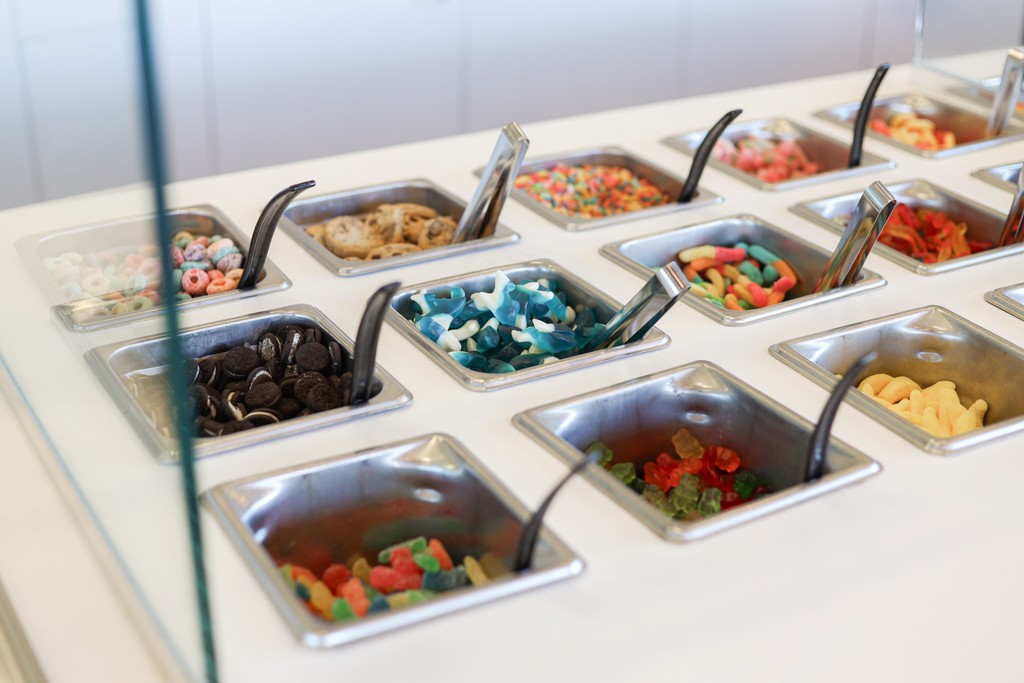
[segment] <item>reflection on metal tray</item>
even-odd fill
[[[161,376],[166,368],[167,336],[159,335],[126,342],[119,342],[98,347],[86,353],[86,360],[152,453],[162,462],[176,462],[179,456],[177,441],[170,433],[166,402],[157,388],[149,385],[163,382]],[[296,305],[231,319],[219,323],[182,330],[180,337],[185,355],[190,358],[201,358],[246,343],[255,343],[262,334],[289,325],[320,328],[325,342],[335,340],[351,355],[354,343],[318,309],[307,305]],[[340,423],[400,407],[411,402],[412,395],[388,373],[376,364],[374,376],[382,382],[382,390],[363,405],[340,407],[216,437],[197,438],[194,442],[195,457],[199,458],[265,442],[270,439]]]
[[[294,633],[308,647],[330,647],[362,639],[575,576],[585,568],[582,561],[551,532],[543,528],[530,571],[493,577],[488,585],[455,589],[413,606],[375,613],[349,622],[331,622],[312,615],[277,569],[283,563],[302,566],[319,575],[331,563],[344,563],[356,555],[373,558],[385,547],[418,536],[440,539],[457,564],[467,555],[477,558],[489,553],[499,564],[510,568],[522,525],[531,512],[452,436],[434,434],[222,484],[203,494],[203,501],[216,517]]]
[[[751,136],[762,138],[776,142],[788,139],[797,142],[810,161],[819,164],[820,171],[813,175],[774,182],[762,180],[752,173],[741,170],[712,156],[709,160],[709,165],[741,180],[763,191],[787,190],[870,172],[876,172],[896,166],[893,162],[865,151],[862,155],[861,165],[848,169],[849,144],[813,131],[790,120],[781,118],[773,118],[743,123],[733,123],[721,136],[735,144]],[[708,131],[701,130],[663,138],[662,142],[689,155],[693,155]]]
[[[411,297],[422,289],[446,298],[453,287],[460,287],[469,295],[476,292],[491,291],[494,287],[495,271],[500,270],[513,282],[517,283],[544,278],[557,280],[561,291],[565,292],[568,306],[585,305],[593,308],[598,322],[605,324],[622,306],[580,278],[552,261],[538,260],[478,271],[455,277],[436,280],[411,286],[398,290],[392,300],[387,319],[395,328],[426,353],[428,357],[468,389],[482,391],[492,390],[593,365],[625,356],[662,347],[670,342],[670,338],[657,328],[653,328],[639,341],[627,345],[593,351],[553,362],[521,369],[510,373],[486,373],[465,368],[440,347],[419,331],[412,321],[415,315]]]
[[[861,480],[880,471],[879,464],[833,437],[826,455],[825,476],[814,482],[803,482],[813,424],[712,363],[701,361],[519,413],[512,423],[571,466],[595,440],[604,442],[615,454],[613,462],[634,462],[638,471],[659,452],[674,453],[671,436],[684,427],[703,443],[729,446],[740,454],[744,465],[775,492],[699,521],[675,520],[651,505],[624,483],[599,467],[589,467],[580,475],[662,537],[673,542],[697,540]]]
[[[895,113],[913,113],[934,121],[937,128],[952,131],[958,141],[954,147],[942,150],[925,150],[874,131],[869,124],[866,131],[867,135],[886,142],[909,152],[928,158],[942,158],[961,153],[980,150],[1006,143],[1024,139],[1024,128],[1012,124],[1007,126],[1004,135],[996,138],[984,138],[988,115],[977,114],[918,93],[901,95],[876,99],[872,109],[872,117],[887,120]],[[816,112],[816,116],[833,122],[852,127],[860,106],[860,102],[853,102]]]
[[[925,388],[943,379],[954,382],[962,404],[968,405],[983,398],[989,405],[982,429],[951,437],[939,437],[916,425],[860,391],[850,391],[846,400],[913,444],[929,452],[946,455],[953,454],[1024,429],[1024,394],[1019,389],[1019,378],[1024,372],[1024,350],[940,306],[931,306],[876,319],[773,345],[770,349],[771,354],[818,384],[832,390],[838,374],[870,350],[879,354],[858,380],[877,373],[909,377]]]
[[[738,242],[761,245],[787,262],[798,276],[798,282],[781,303],[763,308],[738,311],[720,307],[691,291],[684,296],[683,301],[719,323],[732,326],[749,324],[884,286],[885,278],[864,268],[855,284],[815,294],[813,290],[830,259],[831,253],[752,215],[739,215],[606,245],[599,250],[601,254],[645,279],[657,268],[676,259],[679,250],[702,245],[731,246]]]
[[[391,268],[469,253],[474,253],[480,250],[515,243],[520,236],[499,222],[493,234],[483,236],[475,240],[423,250],[382,259],[364,261],[340,258],[305,232],[305,228],[341,216],[366,214],[384,203],[414,203],[432,208],[441,216],[450,216],[458,223],[467,204],[426,179],[415,179],[328,194],[294,201],[282,217],[280,226],[307,251],[331,271],[340,276],[356,276]]]
[[[1016,188],[1022,165],[1021,162],[1008,164],[977,170],[970,174],[977,178],[1010,192],[1016,192]]]
[[[678,197],[685,179],[618,147],[610,146],[528,159],[521,165],[520,175],[528,174],[560,164],[571,166],[589,164],[619,166],[630,170],[633,174],[650,182],[670,198]],[[646,218],[704,206],[723,201],[721,197],[699,186],[690,203],[680,204],[671,200],[665,204],[636,211],[594,218],[576,215],[571,216],[555,211],[551,206],[535,200],[522,190],[513,187],[511,194],[529,208],[565,230],[576,231],[602,227],[641,218]],[[483,169],[476,169],[477,176]]]
[[[887,186],[897,200],[915,210],[925,208],[945,212],[953,221],[966,223],[969,230],[967,236],[976,240],[999,243],[1006,215],[924,180],[912,180]],[[962,268],[1023,252],[1024,244],[1013,244],[935,263],[928,264],[878,242],[873,250],[894,262],[921,275],[932,275]],[[861,193],[850,193],[801,203],[791,207],[791,211],[837,233],[843,233],[846,219],[852,213]]]
[[[133,218],[28,236],[18,240],[16,246],[51,301],[55,303],[54,314],[67,328],[75,332],[88,332],[160,315],[165,307],[156,306],[117,315],[87,316],[82,312],[85,298],[75,302],[62,295],[60,288],[47,271],[43,260],[69,252],[87,253],[108,251],[114,253],[134,250],[140,246],[154,244],[155,218],[150,216]],[[248,251],[249,239],[221,212],[212,206],[200,205],[167,211],[173,232],[187,230],[197,236],[219,236],[231,238],[244,255]],[[250,291],[233,290],[194,298],[176,304],[182,309],[234,300],[287,288],[291,283],[268,257],[257,285]]]
[[[1001,309],[1024,321],[1024,283],[1009,286],[1000,288],[986,293],[984,297],[987,302]]]

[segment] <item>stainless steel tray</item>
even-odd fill
[[[789,298],[778,304],[759,309],[737,311],[718,307],[692,291],[683,296],[683,302],[723,325],[740,326],[775,317],[884,286],[887,281],[876,273],[863,268],[857,281],[852,285],[814,294],[813,289],[829,261],[831,253],[816,246],[752,215],[738,215],[705,223],[612,243],[600,248],[601,254],[644,279],[661,266],[676,259],[677,253],[683,249],[703,245],[730,246],[740,241],[763,246],[787,261],[799,278]]]
[[[85,353],[86,360],[137,433],[160,462],[176,462],[179,457],[177,440],[171,436],[166,424],[166,406],[152,404],[132,393],[131,384],[142,377],[159,375],[166,369],[167,336],[155,335],[149,337],[99,346]],[[288,324],[320,328],[326,341],[334,339],[351,354],[354,342],[317,309],[307,305],[295,305],[231,319],[215,324],[189,328],[181,331],[180,337],[186,357],[197,358],[223,351],[246,342],[255,342],[264,333]],[[373,375],[382,382],[382,390],[365,404],[338,408],[222,436],[197,438],[193,441],[195,457],[200,458],[263,442],[267,440],[344,422],[401,407],[411,401],[412,395],[378,364]]]
[[[461,287],[468,294],[493,290],[495,271],[501,270],[514,282],[544,278],[555,279],[566,294],[568,305],[587,305],[594,309],[598,322],[607,322],[622,306],[580,278],[554,262],[546,260],[537,260],[477,271],[451,278],[440,279],[407,287],[396,291],[386,318],[396,329],[426,353],[428,357],[468,389],[479,391],[488,391],[593,365],[625,356],[655,349],[669,344],[670,338],[657,328],[653,328],[639,341],[628,345],[594,351],[565,359],[504,374],[485,373],[465,368],[418,330],[412,322],[414,315],[411,298],[417,291],[426,290],[442,296],[448,296],[452,287]]]
[[[994,76],[982,80],[976,85],[963,84],[951,86],[949,92],[980,105],[990,109],[995,98],[995,94],[1001,82],[1001,76]],[[1024,104],[1019,100],[1013,114],[1018,119],[1024,117]]]
[[[616,146],[603,147],[535,158],[528,158],[521,166],[520,175],[527,174],[559,164],[573,165],[594,164],[614,165],[629,169],[632,173],[649,181],[670,197],[678,196],[686,179]],[[558,212],[549,206],[533,199],[524,191],[513,187],[511,194],[529,208],[563,229],[570,231],[585,230],[705,206],[723,201],[722,197],[700,186],[691,202],[684,204],[674,202],[637,211],[597,218],[589,218],[581,216],[569,216]],[[476,169],[475,174],[480,175],[483,169]]]
[[[985,294],[984,299],[989,303],[1003,310],[1020,319],[1024,320],[1024,283],[996,289]]]
[[[977,170],[970,174],[977,178],[1010,192],[1015,192],[1017,183],[1022,166],[1021,162],[1008,164]]]
[[[831,439],[826,456],[825,475],[816,482],[803,482],[813,424],[712,363],[700,361],[522,412],[515,416],[512,423],[568,464],[576,464],[591,443],[601,440],[615,453],[614,462],[633,462],[640,466],[661,452],[674,453],[670,437],[683,426],[705,444],[726,445],[736,450],[750,469],[776,492],[699,521],[681,521],[666,516],[601,467],[588,467],[581,475],[660,536],[672,542],[692,541],[747,522],[861,480],[880,471],[880,464],[836,439]]]
[[[770,349],[771,354],[818,384],[832,390],[837,376],[868,351],[876,351],[878,356],[863,373],[863,377],[882,372],[896,376],[905,375],[924,386],[943,380],[953,380],[962,402],[969,404],[980,397],[990,404],[983,428],[966,434],[944,438],[935,436],[859,391],[850,391],[846,400],[913,444],[931,453],[946,455],[953,454],[1024,429],[1024,394],[1019,389],[1019,378],[1024,370],[1024,350],[991,333],[942,307],[930,306],[839,328],[773,345]]]
[[[308,647],[326,648],[355,641],[579,575],[585,564],[557,536],[543,528],[530,571],[497,577],[489,585],[456,589],[414,606],[369,615],[360,619],[339,624],[312,615],[277,570],[278,563],[293,563],[321,573],[330,562],[345,562],[354,555],[374,556],[384,547],[420,535],[439,538],[457,563],[468,553],[478,558],[488,550],[509,565],[524,522],[531,512],[453,436],[434,434],[233,481],[205,492],[202,497],[296,636]]]
[[[875,100],[872,112],[874,116],[888,120],[890,115],[901,112],[914,113],[934,121],[939,128],[952,131],[959,143],[952,148],[944,150],[924,150],[878,133],[868,126],[866,134],[917,155],[929,158],[944,158],[952,155],[989,148],[998,145],[1024,139],[1024,127],[1012,124],[1007,126],[1004,135],[996,138],[984,138],[988,117],[971,112],[920,93],[909,93]],[[859,101],[833,107],[814,114],[819,117],[852,128],[860,106]]]
[[[731,124],[721,136],[737,144],[751,135],[776,141],[794,140],[801,146],[810,161],[818,163],[822,170],[815,175],[776,182],[767,182],[748,172],[739,169],[712,156],[708,164],[763,191],[787,190],[870,172],[878,172],[895,166],[894,162],[864,151],[860,166],[848,169],[849,144],[811,130],[788,119],[780,118],[769,118],[750,122]],[[667,145],[692,156],[706,135],[707,130],[700,130],[665,138],[661,141]]]
[[[356,276],[387,269],[463,254],[514,243],[519,240],[519,235],[500,222],[493,234],[474,240],[373,261],[350,260],[337,257],[305,232],[304,228],[330,219],[337,216],[362,214],[371,211],[381,204],[411,202],[434,208],[440,215],[450,215],[458,222],[467,204],[425,178],[405,181],[377,185],[297,200],[286,210],[279,225],[307,251],[331,271],[340,276]]]
[[[155,242],[155,217],[149,216],[131,218],[58,231],[27,236],[17,241],[16,246],[51,302],[55,302],[54,315],[69,329],[75,332],[88,332],[160,315],[165,307],[161,305],[135,312],[82,320],[75,312],[75,304],[62,296],[59,288],[46,271],[42,260],[70,251],[89,252],[108,250],[115,251]],[[247,253],[249,238],[220,211],[213,206],[197,205],[168,211],[168,217],[178,229],[187,229],[197,235],[220,235],[230,237],[243,253]],[[285,289],[292,284],[268,257],[262,276],[251,291],[232,290],[218,294],[207,295],[176,304],[183,309],[234,300]]]
[[[954,220],[965,222],[969,228],[968,237],[998,243],[1001,236],[1006,214],[990,208],[924,180],[911,180],[887,186],[899,202],[907,204],[913,209],[925,208],[944,211]],[[932,275],[950,271],[1024,252],[1024,244],[1012,244],[933,264],[926,264],[879,242],[874,246],[874,251],[903,267],[922,275]],[[837,220],[852,214],[861,193],[850,193],[801,203],[789,208],[795,213],[837,233],[843,233],[846,224]]]

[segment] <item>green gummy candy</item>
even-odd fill
[[[356,616],[354,612],[346,599],[342,598],[337,598],[332,605],[331,610],[332,614],[337,621],[342,622],[354,619]]]
[[[754,245],[748,248],[748,253],[750,256],[764,265],[772,264],[781,259],[771,251],[759,245]]]
[[[668,500],[676,514],[684,516],[697,508],[699,497],[697,478],[691,474],[686,474],[680,483],[669,492]]]
[[[642,497],[657,508],[666,514],[671,515],[675,512],[664,493],[656,486],[652,485],[648,485],[643,489]]]
[[[423,551],[425,552],[414,553],[413,558],[414,562],[420,567],[426,571],[431,572],[436,572],[440,571],[440,563],[434,555],[429,552]]]
[[[719,513],[721,510],[722,491],[715,487],[710,487],[704,491],[700,498],[697,508],[702,516],[707,517]]]
[[[427,542],[425,538],[421,536],[388,547],[380,551],[378,555],[378,563],[382,564],[386,564],[390,562],[390,558],[393,551],[399,548],[405,547],[409,549],[413,556],[426,550],[427,546]]]
[[[614,455],[612,451],[601,441],[598,441],[591,444],[586,450],[585,456],[589,456],[595,449],[600,449],[600,455],[597,464],[602,467],[608,468]]]
[[[636,469],[634,463],[630,462],[626,462],[622,463],[617,463],[611,466],[610,471],[612,475],[619,479],[624,483],[628,485],[636,479]]]
[[[283,576],[290,586],[294,586],[295,582],[292,575],[292,565],[288,564],[284,564],[279,567],[279,571]]]
[[[736,474],[733,485],[733,489],[741,499],[746,500],[749,498],[759,483],[755,474],[748,470],[742,470]]]

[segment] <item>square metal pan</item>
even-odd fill
[[[281,218],[280,226],[308,252],[331,271],[340,276],[355,276],[403,266],[515,243],[520,236],[502,223],[498,223],[493,234],[474,240],[373,261],[348,260],[338,257],[306,233],[305,228],[338,216],[365,214],[382,204],[409,202],[434,208],[441,215],[450,215],[458,222],[467,204],[425,178],[405,181],[377,185],[298,200],[292,203]]]
[[[836,385],[836,376],[869,351],[877,352],[878,356],[863,373],[863,377],[882,372],[895,376],[906,375],[925,387],[943,379],[954,381],[961,400],[968,405],[980,397],[989,403],[989,409],[982,429],[954,437],[938,437],[915,425],[860,391],[851,390],[844,399],[915,445],[931,453],[950,455],[1024,429],[1024,396],[1019,387],[1019,379],[1024,370],[1024,350],[942,307],[929,306],[788,341],[770,347],[771,354],[829,391]]]
[[[54,308],[55,316],[70,330],[77,332],[89,332],[160,315],[164,309],[162,305],[120,315],[78,320],[74,312],[74,302],[66,301],[55,282],[46,271],[43,260],[70,251],[83,253],[107,250],[115,251],[153,243],[155,235],[155,217],[150,216],[132,218],[41,234],[27,236],[17,241],[16,246],[38,282],[45,290],[50,301],[58,303]],[[175,229],[187,229],[194,234],[210,236],[217,234],[231,238],[244,255],[248,252],[249,238],[219,210],[209,205],[197,205],[168,211],[169,218],[175,224],[187,223]],[[252,290],[243,292],[237,289],[217,294],[207,295],[176,304],[182,310],[210,304],[219,303],[285,289],[291,285],[290,280],[267,258],[262,276]]]
[[[1002,136],[995,138],[983,138],[987,123],[987,117],[932,98],[918,92],[875,99],[872,111],[872,116],[887,120],[893,113],[912,112],[934,121],[939,128],[952,131],[959,143],[952,148],[944,150],[924,150],[878,133],[868,126],[865,134],[912,153],[928,158],[942,158],[971,151],[976,151],[1024,139],[1024,127],[1012,124],[1007,126]],[[861,105],[859,101],[833,107],[814,114],[819,117],[851,128]]]
[[[493,290],[495,271],[501,270],[515,283],[542,278],[555,279],[566,294],[568,306],[585,305],[593,307],[598,322],[605,323],[620,309],[621,305],[579,277],[554,262],[546,260],[536,260],[527,262],[486,269],[454,277],[435,280],[402,288],[395,293],[387,317],[388,322],[417,346],[433,361],[465,387],[477,391],[489,391],[589,366],[668,345],[671,339],[655,326],[641,340],[628,345],[594,351],[554,362],[526,368],[510,373],[486,373],[465,368],[418,330],[412,322],[414,315],[411,297],[422,289],[447,297],[453,287],[462,287],[468,296],[477,292]]]
[[[976,85],[961,84],[949,87],[949,92],[990,109],[995,99],[995,93],[1001,84],[1001,75],[983,79]],[[1017,119],[1024,117],[1024,103],[1018,101],[1013,114]]]
[[[670,437],[681,427],[690,430],[704,445],[728,445],[740,454],[743,464],[774,490],[772,494],[699,521],[676,520],[659,511],[608,472],[598,467],[585,468],[581,475],[660,536],[672,542],[693,541],[758,518],[879,473],[881,465],[835,438],[830,440],[823,477],[816,482],[803,482],[813,424],[714,364],[701,361],[518,413],[512,420],[515,425],[569,465],[577,462],[591,443],[601,440],[615,453],[614,462],[635,462],[639,469],[661,452],[675,453]]]
[[[1022,165],[1021,162],[1008,164],[977,170],[970,174],[977,178],[1010,192],[1016,192],[1016,187]]]
[[[521,175],[552,167],[558,164],[572,165],[595,164],[612,165],[627,168],[635,175],[644,178],[659,188],[661,192],[669,196],[678,196],[685,182],[684,178],[643,159],[615,145],[597,148],[527,159],[520,168]],[[522,203],[554,224],[568,231],[578,231],[607,226],[641,218],[646,218],[709,205],[723,201],[722,197],[699,186],[691,202],[684,204],[674,202],[641,210],[597,218],[589,218],[581,216],[569,216],[558,212],[549,206],[531,198],[525,191],[513,187],[511,194]],[[480,175],[483,169],[476,169],[475,174]]]
[[[709,158],[709,165],[763,191],[777,191],[797,188],[870,172],[875,172],[894,167],[896,163],[865,151],[858,167],[848,168],[849,144],[811,130],[786,118],[771,118],[748,122],[731,124],[721,136],[736,144],[752,135],[776,141],[795,140],[804,151],[810,161],[819,163],[822,171],[811,176],[776,182],[767,182],[750,173],[723,162],[713,156]],[[706,129],[664,138],[663,143],[687,154],[693,156],[706,135]]]
[[[659,267],[674,260],[678,252],[684,249],[705,244],[728,246],[740,241],[762,245],[788,262],[799,278],[791,297],[776,305],[743,311],[720,308],[692,291],[683,296],[683,302],[723,325],[738,326],[760,321],[884,286],[887,281],[876,273],[863,268],[857,281],[852,285],[817,294],[812,291],[830,259],[831,253],[752,215],[738,215],[705,223],[612,243],[601,247],[600,254],[645,279]]]
[[[163,431],[153,417],[167,415],[159,406],[152,406],[153,414],[131,390],[130,385],[135,377],[158,375],[166,368],[167,336],[156,335],[125,342],[118,342],[96,347],[85,354],[86,360],[137,433],[160,462],[176,462],[180,456],[177,440]],[[219,323],[189,328],[181,331],[180,338],[186,357],[196,358],[226,351],[235,346],[248,342],[255,343],[262,334],[285,325],[294,325],[320,328],[325,341],[335,340],[351,354],[354,342],[330,321],[321,311],[311,306],[299,304],[226,320]],[[404,406],[412,400],[411,393],[378,364],[373,375],[382,382],[382,391],[362,405],[341,407],[217,437],[198,437],[193,441],[195,458],[206,457],[282,437],[352,420]]]
[[[1003,310],[1020,319],[1024,320],[1024,283],[1000,288],[989,292],[984,295],[985,300],[989,303]]]
[[[204,493],[202,497],[293,632],[307,647],[322,648],[342,645],[579,575],[585,563],[551,532],[543,528],[530,571],[495,578],[486,586],[456,589],[414,606],[379,613],[346,623],[329,622],[310,613],[278,571],[278,562],[301,565],[319,574],[331,562],[343,563],[357,553],[371,559],[386,546],[420,535],[439,538],[457,563],[468,553],[477,557],[488,550],[510,566],[523,522],[532,513],[455,438],[444,434],[434,434],[229,482]]]
[[[919,179],[888,185],[889,189],[898,201],[914,209],[925,208],[942,211],[958,222],[965,222],[969,227],[968,237],[998,243],[1001,236],[1006,215],[927,181]],[[1024,252],[1024,244],[1011,244],[932,264],[926,264],[879,242],[872,249],[891,261],[920,275],[933,275],[954,270]],[[791,211],[834,232],[841,234],[845,229],[845,224],[837,220],[851,215],[861,195],[857,192],[805,202],[790,207]]]

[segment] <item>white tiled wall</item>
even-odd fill
[[[770,4],[759,0],[639,0],[633,3],[606,3],[587,0],[307,0],[256,4],[247,0],[150,0],[172,177],[187,178],[499,126],[509,120],[530,121],[847,70],[911,59],[916,0],[781,0]],[[115,186],[142,178],[131,0],[0,0],[0,208]]]

